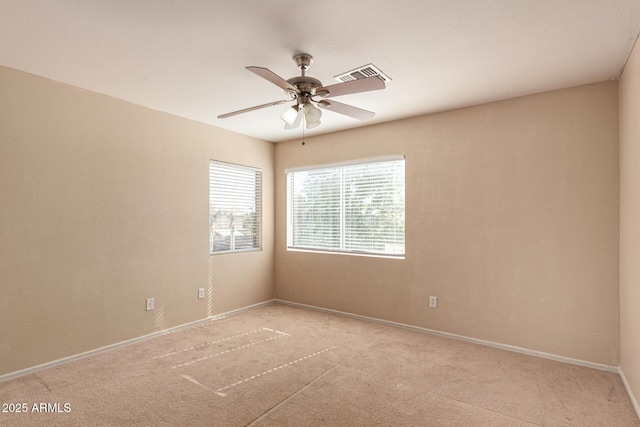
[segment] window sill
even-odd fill
[[[239,253],[256,252],[260,252],[263,250],[260,248],[251,248],[249,249],[232,250],[226,251],[210,252],[209,255],[211,256],[220,255],[235,254]]]
[[[306,249],[290,247],[287,247],[287,251],[293,252],[312,253],[316,254],[335,255],[342,255],[362,257],[373,258],[378,258],[400,260],[405,260],[405,254],[399,255],[393,255],[377,254],[356,252],[342,251],[321,250],[317,249]]]

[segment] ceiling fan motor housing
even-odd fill
[[[322,87],[321,81],[315,78],[306,76],[299,76],[291,78],[286,81],[298,89],[300,96],[314,96],[316,93],[316,89]]]

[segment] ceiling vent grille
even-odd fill
[[[372,64],[368,64],[345,73],[333,77],[340,82],[344,82],[353,81],[369,77],[375,76],[381,79],[382,81],[387,82],[391,81],[391,79],[380,71],[377,67]]]

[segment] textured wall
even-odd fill
[[[6,68],[0,67],[0,276],[0,375],[5,374],[269,299],[273,297],[273,144],[260,141]],[[208,160],[213,158],[262,168],[264,181],[264,213],[263,252],[208,256]],[[145,312],[145,298],[155,297],[156,310]],[[196,292],[199,287],[207,288],[207,298],[198,301]]]
[[[619,85],[620,115],[620,267],[620,367],[635,398],[636,410],[640,414],[640,344],[640,186],[640,48],[637,44],[626,66]]]
[[[386,319],[608,365],[618,364],[618,116],[617,83],[607,82],[311,138],[304,147],[297,140],[274,145],[5,68],[0,68],[0,247],[0,375],[272,298],[275,254],[275,291],[279,298]],[[402,260],[285,251],[285,168],[394,154],[407,154],[407,258]],[[211,256],[207,255],[208,162],[210,158],[261,167],[264,173],[264,217],[263,252]],[[638,390],[638,319],[624,295],[638,290],[631,275],[622,289],[622,367]],[[637,85],[638,78],[626,77],[621,86],[621,108]],[[144,298],[156,297],[156,311],[144,312]],[[438,310],[427,309],[428,295],[440,296]],[[198,286],[209,290],[206,300],[196,300]],[[624,76],[637,75],[631,61]],[[274,253],[274,178],[276,192]],[[632,149],[633,132],[626,150]]]
[[[618,330],[618,103],[616,82],[605,82],[310,138],[303,147],[298,140],[276,145],[276,298],[394,321],[606,365],[617,366],[619,353]],[[288,168],[394,154],[406,154],[406,260],[286,251],[286,187],[284,170]],[[429,294],[440,297],[438,309],[427,309]]]

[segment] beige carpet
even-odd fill
[[[620,378],[615,374],[542,359],[427,334],[289,306],[275,304],[264,306],[12,380],[0,383],[0,403],[27,403],[27,413],[0,413],[0,425],[23,426],[51,425],[98,426],[120,425],[231,426],[640,426]],[[34,407],[55,412],[34,412]]]

